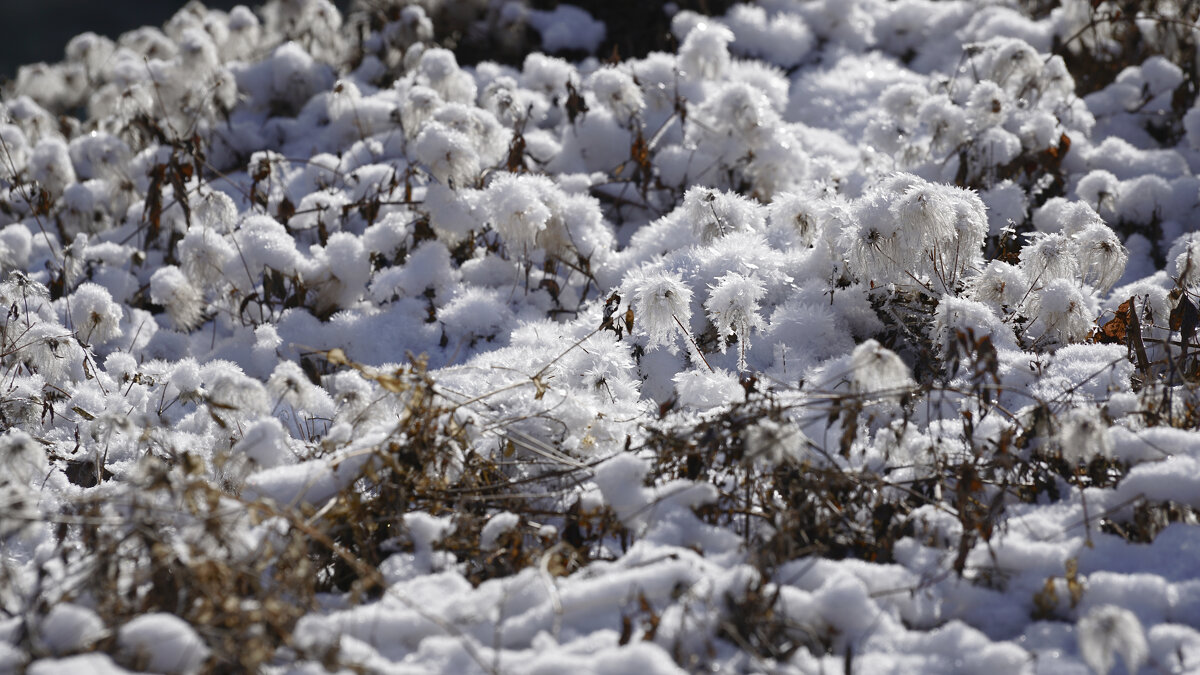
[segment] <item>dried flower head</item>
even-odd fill
[[[632,290],[636,315],[639,323],[649,334],[648,348],[652,349],[664,345],[673,347],[676,331],[686,331],[691,319],[691,304],[692,292],[679,275],[660,271],[639,272],[634,280]]]
[[[175,327],[183,331],[188,331],[197,326],[203,315],[203,294],[191,284],[181,270],[175,266],[166,266],[153,273],[150,282],[150,292],[151,300],[165,308]]]
[[[1095,223],[1086,227],[1074,236],[1083,281],[1092,285],[1101,292],[1107,292],[1123,275],[1129,256],[1128,250],[1122,245],[1115,232],[1102,223]]]
[[[85,282],[69,297],[69,315],[73,326],[82,341],[86,343],[103,344],[122,335],[121,323],[123,312],[121,306],[115,302],[107,289],[92,282]]]
[[[736,272],[730,272],[717,279],[717,283],[709,288],[710,294],[704,305],[710,319],[716,328],[724,352],[730,337],[736,335],[739,342],[738,365],[739,370],[746,370],[747,366],[745,358],[746,348],[752,329],[765,326],[759,313],[759,302],[765,293],[765,285],[754,276],[745,276]]]
[[[1142,626],[1136,615],[1127,609],[1113,605],[1101,605],[1091,609],[1076,625],[1076,633],[1081,656],[1097,675],[1107,675],[1114,664],[1114,655],[1119,652],[1124,662],[1128,673],[1137,673],[1148,656],[1148,647]]]
[[[1113,443],[1106,424],[1095,407],[1083,406],[1071,409],[1062,421],[1057,438],[1063,458],[1071,464],[1089,463],[1095,456],[1111,457],[1114,449]]]
[[[1085,337],[1092,324],[1087,302],[1074,280],[1063,278],[1051,280],[1042,288],[1034,292],[1029,301],[1028,313],[1032,321],[1040,321],[1044,328],[1042,337],[1061,345],[1079,341]]]
[[[909,368],[895,352],[884,347],[874,339],[869,339],[855,348],[851,355],[851,365],[852,371],[851,382],[856,393],[872,395],[894,395],[908,389],[913,383]]]

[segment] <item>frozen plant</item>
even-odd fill
[[[0,485],[10,484],[24,488],[44,478],[48,469],[47,458],[44,450],[24,431],[14,428],[6,431],[0,438]]]
[[[679,58],[683,73],[686,77],[711,80],[720,78],[730,66],[731,58],[728,49],[728,44],[734,40],[734,33],[722,25],[703,22],[696,25],[685,37],[679,49]]]
[[[971,91],[966,106],[967,113],[973,127],[978,130],[1001,126],[1007,118],[1012,104],[1007,93],[994,82],[988,81],[979,82]]]
[[[746,430],[744,439],[746,459],[769,466],[775,466],[787,461],[795,461],[803,457],[810,441],[798,426],[787,422],[763,418]]]
[[[968,295],[979,302],[992,303],[998,307],[1014,310],[1027,298],[1032,288],[1029,280],[1023,268],[1000,260],[992,260],[975,276],[971,279],[968,288]]]
[[[318,290],[314,306],[318,314],[326,314],[349,307],[361,298],[371,277],[370,263],[361,238],[347,232],[336,232],[330,236],[324,247],[314,247],[312,252],[314,265],[317,271],[307,273],[314,277],[313,284]]]
[[[1071,409],[1062,421],[1057,440],[1064,460],[1073,465],[1086,464],[1095,457],[1112,458],[1114,445],[1106,424],[1102,418],[1098,409],[1086,406]]]
[[[178,267],[171,265],[159,269],[150,278],[150,296],[152,301],[164,307],[176,328],[182,331],[189,331],[199,324],[204,312],[203,296]]]
[[[225,272],[226,266],[237,254],[229,240],[217,230],[204,226],[195,226],[190,228],[178,245],[182,268],[185,278],[205,289],[213,289],[227,283]]]
[[[1067,235],[1060,233],[1035,233],[1028,244],[1021,249],[1020,256],[1020,266],[1032,283],[1040,285],[1056,280],[1073,280],[1079,273],[1079,263],[1076,257],[1076,249]]]
[[[590,90],[600,104],[608,108],[623,125],[630,125],[636,117],[640,115],[645,106],[644,96],[641,89],[628,72],[620,68],[610,67],[597,70],[584,81],[584,86]]]
[[[1115,654],[1120,654],[1125,664],[1127,673],[1137,673],[1147,659],[1149,650],[1142,626],[1136,615],[1127,609],[1113,605],[1099,605],[1092,609],[1076,623],[1076,633],[1081,656],[1091,669],[1099,675],[1107,675],[1113,667]]]
[[[706,107],[705,111],[710,117],[712,123],[741,141],[735,153],[743,153],[747,150],[761,150],[781,121],[764,93],[758,89],[744,83],[731,83],[723,86]]]
[[[710,320],[717,331],[723,353],[730,338],[736,336],[738,340],[738,370],[743,371],[747,370],[746,351],[752,329],[760,329],[765,326],[759,313],[759,303],[765,293],[765,286],[759,279],[734,272],[730,272],[717,279],[717,283],[709,288],[709,298],[703,303]]]
[[[690,324],[692,292],[679,275],[660,271],[647,270],[638,272],[629,281],[637,323],[645,330],[649,337],[648,349],[666,346],[673,351],[677,331],[684,333],[685,338],[691,339],[690,330],[686,327]]]
[[[1120,197],[1120,180],[1108,170],[1098,169],[1091,171],[1078,180],[1075,189],[1076,196],[1090,206],[1099,214],[1111,221],[1117,217],[1116,206]]]
[[[852,204],[852,214],[841,228],[838,245],[843,251],[849,267],[862,281],[877,285],[892,283],[934,294],[957,293],[967,273],[979,264],[983,242],[988,230],[985,208],[978,195],[968,190],[925,181],[913,174],[897,173],[880,182]]]
[[[811,246],[825,231],[827,205],[818,192],[814,190],[809,192],[789,192],[776,195],[768,207],[767,222],[772,229],[790,233],[795,236],[797,244],[801,246]]]
[[[909,368],[899,356],[872,338],[855,347],[850,360],[852,386],[855,392],[867,396],[894,396],[902,393],[914,385]]]
[[[433,48],[422,51],[417,69],[417,81],[433,89],[446,102],[470,104],[474,102],[477,92],[475,82],[468,73],[462,71],[458,66],[456,58],[451,51],[439,48]]]
[[[416,139],[413,149],[414,155],[426,166],[433,177],[444,185],[452,188],[473,186],[481,168],[479,157],[469,137],[438,122],[431,122],[425,126]]]
[[[30,175],[39,185],[53,196],[60,196],[66,187],[76,181],[76,175],[67,144],[60,138],[49,137],[41,140],[34,146],[28,165]]]
[[[902,246],[919,248],[928,260],[928,275],[938,281],[942,292],[957,292],[958,283],[966,271],[976,263],[988,228],[983,204],[973,192],[935,184],[918,185],[911,186],[893,205],[893,212],[909,234],[909,240],[900,242]]]
[[[67,300],[69,318],[80,340],[86,343],[103,344],[121,336],[123,332],[121,325],[123,314],[121,306],[115,302],[107,289],[92,282],[85,282],[78,287]]]
[[[1028,314],[1034,325],[1042,328],[1039,338],[1060,345],[1076,342],[1084,338],[1092,325],[1090,305],[1073,279],[1063,278],[1056,278],[1032,293],[1029,301]]]
[[[484,199],[491,217],[491,224],[512,252],[524,256],[533,249],[540,234],[547,229],[548,223],[554,214],[543,200],[542,194],[553,191],[553,184],[544,177],[505,173],[492,182],[484,192]]]
[[[698,186],[687,189],[679,212],[690,223],[697,238],[705,244],[735,232],[760,229],[765,222],[764,209],[756,202],[734,192],[715,190]]]
[[[968,137],[970,123],[966,111],[957,105],[945,93],[922,98],[916,116],[925,126],[931,136],[931,147],[933,151],[944,155],[958,148]]]
[[[1074,239],[1078,251],[1077,255],[1083,281],[1090,284],[1102,293],[1107,292],[1123,274],[1130,254],[1112,230],[1102,223],[1093,223],[1074,235]]]

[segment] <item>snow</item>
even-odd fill
[[[1040,15],[976,0],[759,0],[711,17],[668,5],[666,51],[631,54],[613,28],[574,5],[414,3],[342,13],[328,0],[274,0],[225,12],[190,3],[163,27],[71,40],[62,63],[24,66],[0,97],[0,616],[0,669],[33,672],[592,672],[1190,673],[1200,662],[1200,450],[1196,380],[1200,108],[1180,94],[1189,77],[1165,23],[1137,22],[1148,51],[1087,93],[1077,67],[1089,50],[1117,56],[1118,35],[1077,1]]]
[[[595,52],[606,37],[606,26],[584,10],[570,5],[560,5],[549,11],[531,10],[526,18],[527,22],[541,34],[541,48],[550,53],[568,50],[579,50],[587,52]]]
[[[89,609],[68,603],[64,603],[56,606],[46,615],[38,629],[38,634],[47,649],[56,654],[60,654],[85,650],[107,635],[102,619]]]
[[[199,637],[186,622],[172,615],[156,613],[139,616],[119,628],[117,640],[121,650],[127,653],[133,661],[141,664],[143,668],[161,673],[197,673],[207,657],[208,651]]]

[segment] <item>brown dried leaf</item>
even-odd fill
[[[289,222],[290,218],[294,216],[296,208],[292,201],[288,198],[284,197],[278,206],[276,217],[279,222],[285,225]]]
[[[568,81],[566,85],[568,96],[565,106],[570,123],[574,124],[577,118],[588,113],[588,108],[583,98],[572,82]]]
[[[1116,344],[1126,344],[1133,298],[1131,297],[1120,305],[1117,310],[1114,318],[1102,326],[1094,336],[1094,341],[1099,343]]]

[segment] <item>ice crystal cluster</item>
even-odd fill
[[[669,4],[652,16],[671,36],[632,54],[603,3],[542,9],[544,3],[363,0],[343,11],[327,0],[271,0],[261,7],[212,10],[193,0],[162,26],[71,39],[60,62],[20,67],[0,103],[0,671],[69,672],[774,672],[1190,672],[1200,668],[1200,344],[1200,106],[1196,106],[1194,3],[1116,3],[836,0]]]

